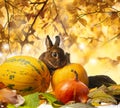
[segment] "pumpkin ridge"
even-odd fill
[[[34,66],[34,65],[29,62],[31,61],[26,60],[23,58],[15,59],[14,57],[13,59],[9,59],[5,62],[7,63],[8,62],[12,62],[17,61],[24,64],[25,65],[29,64],[31,66],[36,70],[38,74],[41,74],[40,70],[35,67],[37,66]]]

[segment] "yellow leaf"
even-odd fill
[[[89,100],[89,102],[93,105],[97,106],[101,103],[103,102],[104,103],[108,103],[117,104],[117,102],[114,97],[106,93],[101,89],[97,89],[96,91],[96,89],[92,91],[88,94]]]
[[[114,95],[120,95],[120,85],[113,85],[108,87],[109,93],[109,94]]]
[[[5,5],[3,0],[0,0],[0,8],[1,8]]]
[[[0,23],[0,32],[3,28],[3,27]]]
[[[79,18],[78,21],[84,26],[88,25],[87,24],[87,21],[84,19],[83,18]]]
[[[4,17],[3,13],[0,9],[0,17]]]

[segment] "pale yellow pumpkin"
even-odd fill
[[[50,73],[48,69],[45,64],[41,61],[36,59],[36,58],[28,56],[13,56],[15,57],[8,58],[4,63],[0,65],[0,82],[2,82],[8,87],[15,90],[22,95],[24,95],[35,92],[44,92],[48,89],[50,82]]]

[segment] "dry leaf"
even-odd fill
[[[24,98],[22,96],[18,95],[17,95],[15,90],[11,90],[7,88],[2,88],[4,89],[0,89],[0,102],[3,103],[9,104],[8,103],[17,105],[18,106],[24,103]]]
[[[120,85],[111,85],[113,86],[109,86],[108,89],[109,91],[107,92],[111,95],[119,95],[120,97]]]
[[[81,18],[80,17],[78,21],[84,26],[88,25],[87,24],[87,21],[85,19]]]
[[[0,102],[10,103],[15,104],[18,102],[17,99],[17,97],[16,92],[11,91],[10,89],[4,88],[5,89],[1,89],[0,92]]]
[[[89,99],[88,103],[89,102],[93,105],[97,106],[101,104],[100,103],[104,102],[102,103],[108,103],[117,104],[117,102],[114,97],[110,95],[105,92],[103,91],[105,90],[100,89],[96,89],[92,91],[88,94]]]

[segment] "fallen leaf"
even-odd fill
[[[53,107],[57,108],[63,105],[62,103],[58,101],[54,95],[50,93],[40,93],[40,102],[42,100],[46,100],[46,102],[47,102],[53,106]],[[42,96],[42,97],[41,98],[41,96]]]
[[[24,96],[25,100],[25,101],[24,105],[19,107],[20,108],[37,108],[39,105],[39,93],[38,92]]]
[[[20,95],[16,94],[16,91],[15,90],[11,90],[7,88],[2,88],[4,89],[0,89],[0,102],[4,104],[12,104],[16,106],[19,106],[23,104],[24,102],[24,98]]]
[[[108,87],[109,92],[108,93],[112,95],[120,95],[120,85],[113,85]]]
[[[50,104],[51,104],[56,101],[57,101],[57,100],[53,94],[47,93],[40,93],[40,96],[43,96],[39,98],[44,99],[48,101],[49,103]]]
[[[5,88],[1,89],[0,90],[0,102],[6,103],[17,104],[18,103],[17,96],[16,92],[12,91],[12,90]]]
[[[102,88],[96,89],[91,91],[88,95],[89,98],[88,103],[90,103],[95,106],[97,106],[101,104],[102,103],[108,103],[117,104],[117,102],[114,97],[110,95],[105,92],[106,91],[105,87],[103,90],[103,86]],[[104,90],[105,90],[105,91],[104,92]]]
[[[113,86],[109,86],[108,89],[108,94],[113,95],[115,99],[119,102],[120,102],[120,85],[111,85]]]

